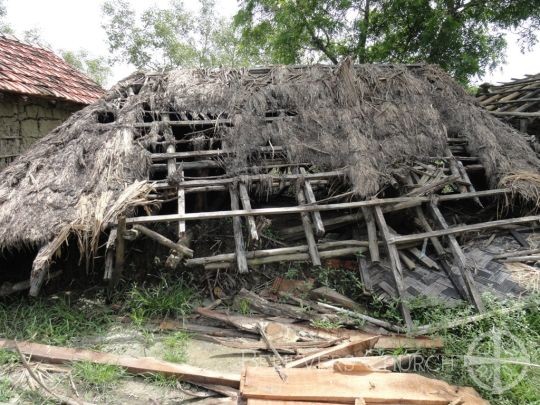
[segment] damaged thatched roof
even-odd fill
[[[148,180],[151,141],[160,130],[159,123],[143,131],[135,129],[146,119],[145,111],[184,111],[187,115],[205,117],[211,120],[230,120],[230,125],[215,127],[220,132],[223,145],[237,153],[223,162],[231,173],[254,162],[251,152],[258,146],[279,145],[284,147],[290,162],[309,161],[326,170],[347,167],[355,192],[366,197],[376,194],[407,161],[445,155],[446,136],[461,136],[467,139],[469,152],[480,159],[493,186],[511,175],[519,175],[512,185],[526,197],[535,199],[540,191],[537,175],[540,163],[535,154],[517,132],[477,106],[472,98],[442,70],[433,66],[371,65],[351,66],[345,63],[339,66],[279,67],[255,69],[178,70],[163,74],[135,74],[118,84],[101,100],[77,113],[0,173],[0,248],[11,249],[24,245],[41,246],[62,235],[51,247],[57,246],[70,231],[79,232],[86,244],[98,236],[100,228],[128,206],[143,202],[151,187],[143,181]]]

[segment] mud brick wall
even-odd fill
[[[82,105],[28,96],[0,93],[0,169],[6,166],[31,145],[63,122],[74,112],[83,107]]]

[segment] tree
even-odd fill
[[[103,26],[107,36],[113,62],[123,62],[133,64],[138,68],[167,69],[179,66],[188,67],[200,67],[224,65],[235,66],[248,64],[250,60],[246,53],[242,53],[239,47],[239,37],[228,20],[216,16],[215,4],[213,0],[200,0],[200,12],[194,13],[186,11],[181,0],[172,0],[167,8],[152,7],[145,10],[139,18],[126,0],[107,0],[103,6],[104,22]]]
[[[4,21],[3,21],[6,15],[7,15],[7,11],[4,2],[4,0],[0,0],[0,34],[9,34],[13,33],[13,32],[10,26]]]
[[[60,51],[62,57],[69,65],[82,72],[92,79],[101,86],[104,86],[111,74],[111,69],[107,63],[106,58],[102,57],[90,57],[86,50],[73,51],[65,50]]]
[[[235,17],[235,24],[241,29],[243,46],[262,49],[273,60],[280,63],[297,63],[312,59],[336,63],[345,56],[352,56],[358,62],[420,62],[437,63],[464,83],[474,75],[481,75],[501,62],[506,45],[502,31],[511,29],[520,33],[524,47],[530,46],[536,42],[540,25],[540,2],[527,0],[307,0],[243,0],[239,11]]]

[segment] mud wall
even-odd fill
[[[32,144],[45,135],[68,118],[74,112],[83,107],[82,105],[66,102],[0,92],[0,169],[7,165]]]

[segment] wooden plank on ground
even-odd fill
[[[273,368],[247,367],[242,376],[241,387],[242,396],[248,399],[255,399],[344,403],[353,404],[357,398],[362,398],[366,404],[404,404],[445,405],[461,399],[461,405],[484,405],[489,404],[470,388],[453,386],[445,382],[410,373],[341,373],[326,369],[321,370],[313,369],[288,369],[282,371],[286,376],[283,381]]]
[[[188,365],[168,362],[149,357],[140,358],[82,349],[47,345],[23,341],[17,342],[5,339],[0,339],[0,349],[15,350],[17,346],[21,353],[30,356],[32,360],[54,363],[61,363],[81,361],[91,362],[97,364],[115,365],[124,368],[130,373],[141,374],[156,373],[188,380],[194,383],[215,384],[238,388],[240,381],[240,374],[218,372]]]

